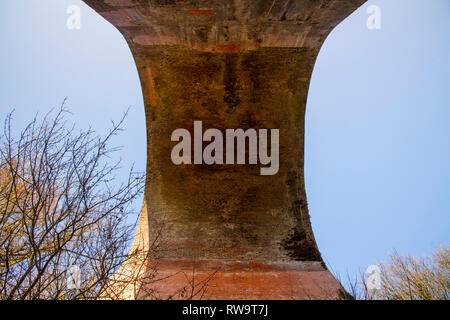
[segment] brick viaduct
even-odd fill
[[[327,269],[318,250],[310,224],[304,181],[304,121],[307,93],[314,64],[321,46],[332,29],[366,1],[359,0],[83,0],[92,8],[118,29],[127,41],[135,60],[143,91],[147,130],[147,182],[140,222],[133,247],[144,249],[158,237],[160,253],[157,258],[147,262],[146,273],[156,264],[160,281],[144,284],[125,298],[145,298],[145,286],[151,287],[163,298],[181,298],[187,275],[194,270],[197,283],[209,278],[203,299],[325,299],[338,297],[339,284]],[[213,165],[173,164],[170,157],[174,143],[170,139],[173,129],[184,128],[193,131],[193,120],[202,120],[204,128],[256,128],[279,129],[280,137],[279,145],[280,161],[278,174],[266,176],[259,174],[260,165]]]

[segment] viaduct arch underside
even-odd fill
[[[145,287],[150,287],[162,297],[178,298],[187,278],[178,272],[195,270],[197,279],[210,279],[202,298],[219,299],[270,299],[337,298],[340,285],[326,268],[316,244],[310,223],[304,181],[304,121],[306,100],[313,67],[321,46],[332,29],[366,1],[363,0],[210,0],[83,0],[92,8],[117,28],[125,38],[135,59],[141,82],[145,105],[147,132],[147,182],[140,222],[133,248],[147,249],[157,235],[162,249],[158,259],[158,275],[166,280],[143,285],[127,298],[147,298]],[[274,175],[260,175],[260,165],[199,164],[185,163],[176,166],[171,160],[171,150],[176,143],[171,140],[171,133],[178,128],[186,128],[194,137],[194,121],[202,121],[203,129],[216,128],[224,132],[228,128],[279,129],[279,170]],[[147,269],[151,269],[153,261],[149,261]]]

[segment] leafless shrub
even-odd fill
[[[446,247],[441,247],[434,251],[431,256],[426,256],[422,258],[416,257],[409,255],[402,256],[395,252],[391,255],[388,263],[381,266],[381,289],[376,291],[376,298],[386,300],[448,300],[450,287],[450,248]]]
[[[130,170],[127,180],[117,184],[116,174],[120,167],[120,161],[111,161],[113,153],[119,148],[109,147],[110,140],[121,131],[126,114],[116,123],[112,122],[112,127],[105,137],[97,137],[92,129],[76,132],[73,126],[67,128],[68,111],[63,105],[58,111],[49,113],[40,121],[36,118],[15,138],[12,132],[12,113],[7,114],[0,143],[0,299],[96,299],[108,280],[125,260],[134,231],[132,203],[144,190],[144,174]],[[81,277],[74,288],[68,281],[70,267],[75,265]]]
[[[3,132],[0,136],[0,299],[161,299],[155,285],[164,280],[158,273],[158,260],[163,251],[160,234],[153,234],[151,242],[147,230],[141,227],[147,219],[145,202],[135,238],[136,216],[132,203],[144,191],[145,175],[130,169],[127,179],[119,184],[116,175],[120,167],[120,160],[113,162],[113,156],[120,148],[109,146],[111,139],[121,132],[126,112],[118,123],[112,123],[112,127],[104,137],[98,137],[92,129],[76,132],[73,126],[68,127],[67,120],[68,111],[62,103],[61,109],[48,113],[40,122],[36,117],[15,139],[12,128],[12,112],[6,116]],[[168,298],[187,299],[201,299],[214,273],[202,280],[195,279],[195,269],[191,278],[186,274],[186,286]],[[164,277],[176,276],[181,271]]]
[[[380,269],[379,280],[379,287],[374,289],[368,287],[367,275],[363,273],[356,277],[352,277],[348,275],[345,282],[340,279],[336,276],[343,286],[341,293],[341,299],[376,300],[448,300],[450,287],[450,248],[442,246],[434,251],[431,256],[420,257],[416,257],[409,255],[401,255],[396,251],[390,255],[388,262],[378,264]]]

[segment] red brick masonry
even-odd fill
[[[155,295],[163,299],[177,299],[190,297],[192,288],[195,294],[194,299],[285,299],[339,299],[338,291],[341,287],[338,281],[318,263],[314,262],[274,263],[247,262],[199,261],[165,259],[151,262],[152,267],[156,266],[158,272],[151,287],[156,290]],[[147,298],[142,290],[139,298]]]

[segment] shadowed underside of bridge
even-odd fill
[[[314,64],[320,48],[330,31],[362,4],[365,0],[141,0],[84,0],[87,4],[115,26],[124,36],[134,57],[141,81],[144,99],[147,129],[147,183],[140,223],[132,249],[147,250],[157,242],[158,254],[145,263],[144,274],[157,269],[157,281],[138,284],[138,289],[122,294],[122,298],[145,298],[149,288],[161,298],[181,298],[186,292],[186,283],[208,284],[201,293],[204,299],[273,299],[336,298],[340,286],[324,265],[312,233],[305,192],[303,165],[304,118],[307,93]],[[260,165],[224,165],[188,164],[174,165],[171,160],[171,133],[178,128],[187,128],[192,134],[194,120],[201,120],[204,128],[226,129],[230,128],[279,129],[280,164],[278,174],[268,176],[260,175]],[[135,264],[127,263],[120,271],[129,274],[136,272]]]

